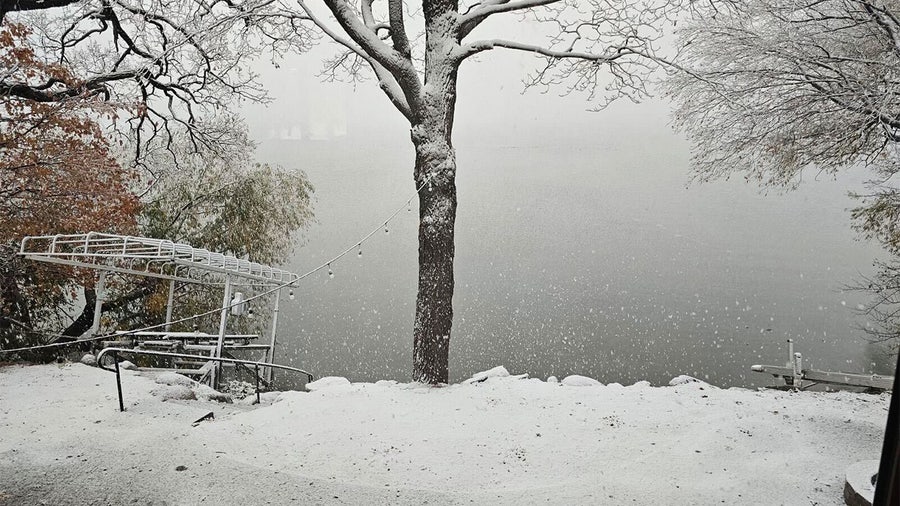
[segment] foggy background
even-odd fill
[[[872,271],[872,260],[882,253],[876,245],[859,241],[850,229],[848,190],[860,190],[868,174],[855,167],[833,178],[809,172],[796,192],[765,191],[735,175],[731,180],[689,185],[689,144],[669,127],[669,105],[661,99],[635,104],[621,100],[602,112],[585,111],[591,105],[578,98],[522,91],[521,79],[535,61],[507,54],[465,63],[461,71],[454,142],[458,157],[455,315],[451,347],[451,382],[496,365],[537,376],[583,374],[605,382],[666,384],[676,374],[691,374],[721,386],[769,385],[771,377],[749,372],[752,363],[781,364],[787,359],[786,338],[793,338],[807,368],[891,374],[890,361],[880,347],[868,345],[855,310],[867,296],[842,289]],[[331,51],[325,46],[313,54],[280,62],[278,68],[261,62],[259,70],[274,99],[268,107],[250,106],[245,109],[252,135],[259,143],[258,160],[305,171],[315,188],[315,222],[285,267],[302,274],[352,246],[400,207],[402,213],[365,243],[333,265],[333,279],[324,270],[302,282],[295,301],[282,303],[276,361],[308,369],[318,377],[337,374],[356,381],[410,378],[417,264],[417,201],[406,211],[405,202],[415,194],[412,173],[414,156],[406,123],[370,81],[357,86],[319,82],[320,57]]]

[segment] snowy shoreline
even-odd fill
[[[494,369],[468,382],[439,388],[393,382],[351,383],[342,378],[326,378],[310,385],[311,391],[268,395],[273,404],[254,408],[206,401],[164,401],[154,379],[126,370],[122,376],[127,412],[119,414],[113,374],[80,364],[0,367],[0,505],[29,504],[276,504],[471,504],[802,504],[841,505],[844,475],[850,464],[879,457],[890,396],[849,393],[785,392],[770,390],[720,389],[698,381],[663,387],[591,383],[590,378],[569,378],[555,384]],[[191,424],[211,410],[216,419]]]

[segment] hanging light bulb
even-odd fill
[[[388,234],[389,232],[389,230],[387,226],[387,223],[385,223],[385,227],[384,230],[385,234]]]
[[[289,300],[295,300],[295,296],[294,291],[295,290],[291,289],[289,291]]]
[[[328,274],[329,278],[334,278],[334,273],[329,262],[328,267]]]
[[[254,312],[252,308],[248,308],[247,313],[247,318],[252,319],[254,316]]]
[[[361,245],[358,245],[358,257],[362,258],[362,252]]]

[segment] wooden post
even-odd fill
[[[893,388],[887,420],[884,439],[874,497],[873,506],[891,506],[900,504],[900,400],[898,400],[898,389],[900,389],[900,360],[898,360],[894,377]]]
[[[797,352],[794,355],[793,369],[794,381],[794,387],[799,391],[802,387],[802,379],[803,375],[802,370],[802,357],[801,353]]]

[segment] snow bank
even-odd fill
[[[0,367],[0,495],[12,504],[94,502],[186,503],[238,504],[258,502],[260,489],[274,505],[295,501],[319,504],[642,504],[798,504],[841,505],[845,473],[851,464],[879,456],[889,397],[847,393],[782,392],[735,389],[599,385],[577,389],[496,372],[479,382],[437,388],[392,382],[352,383],[343,378],[321,379],[311,393],[282,392],[273,404],[257,408],[192,401],[161,402],[149,392],[163,385],[129,371],[122,375],[127,412],[118,413],[114,375],[89,366]],[[213,408],[215,417],[193,423]]]

